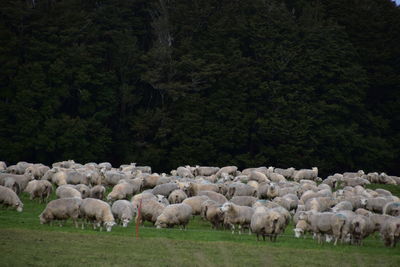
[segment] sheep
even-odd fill
[[[367,216],[367,217],[372,214],[372,212],[367,210],[363,208],[359,208],[355,210],[355,213],[359,215]]]
[[[380,183],[385,184],[397,185],[397,178],[393,179],[392,176],[388,176],[386,173],[381,173],[379,177],[379,179]]]
[[[82,198],[81,194],[79,191],[72,187],[68,185],[60,185],[56,190],[56,196],[59,198],[69,198],[73,197]]]
[[[260,183],[259,186],[257,194],[259,199],[272,199],[278,196],[279,194],[279,188],[273,183],[269,184],[266,182],[264,183]]]
[[[41,178],[44,180],[48,180],[52,182],[54,184],[58,186],[65,185],[67,184],[67,172],[64,171],[57,168],[53,168],[46,172],[44,176]]]
[[[69,170],[65,173],[67,174],[66,179],[67,184],[72,184],[74,185],[79,184],[83,184],[88,185],[89,183],[89,178],[87,174],[74,170]]]
[[[253,187],[258,191],[259,185],[259,183],[255,181],[249,181],[247,184]]]
[[[257,171],[252,171],[254,172],[251,172],[248,178],[249,181],[255,181],[259,183],[266,182],[270,182],[270,181],[265,174],[262,173]]]
[[[152,193],[155,195],[159,194],[164,196],[168,198],[171,192],[180,188],[179,187],[176,183],[165,183],[167,184],[162,184],[158,185],[153,188]]]
[[[5,171],[7,168],[7,166],[5,162],[4,161],[0,161],[0,171]]]
[[[202,195],[204,196],[197,196],[186,198],[182,203],[188,204],[192,209],[192,214],[195,215],[199,215],[201,212],[201,207],[202,203],[210,199],[208,196]]]
[[[395,216],[399,217],[400,215],[400,202],[388,202],[383,208],[383,214],[392,215],[390,216]]]
[[[365,179],[360,177],[352,178],[344,177],[343,181],[342,181],[345,186],[350,186],[354,187],[358,185],[364,186],[371,183],[369,181]]]
[[[208,221],[212,224],[212,228],[216,229],[221,226],[222,226],[224,219],[223,213],[220,208],[221,206],[216,202],[212,200],[208,200],[204,202],[203,202],[201,206],[201,214],[202,218]]]
[[[76,228],[78,228],[78,224],[77,221],[80,216],[80,207],[82,200],[79,198],[62,198],[60,199],[53,200],[48,203],[46,207],[43,211],[39,216],[40,224],[45,224],[50,223],[54,220],[59,220],[64,221],[70,218],[72,219],[74,223]],[[61,222],[59,226],[62,226]]]
[[[133,196],[137,191],[136,192],[137,188],[134,184],[124,181],[126,182],[119,183],[114,186],[112,190],[108,195],[107,197],[107,201],[112,201],[124,199],[127,199]]]
[[[91,221],[95,230],[97,225],[100,227],[100,231],[102,231],[102,226],[106,227],[107,232],[110,232],[115,223],[114,217],[111,211],[110,205],[102,200],[90,198],[87,198],[82,200],[80,207],[80,213],[83,219],[87,221]],[[82,224],[82,229],[84,228],[84,224]]]
[[[223,195],[213,191],[199,191],[198,194],[198,196],[206,196],[213,200],[221,205],[228,201],[224,195],[223,197]]]
[[[219,186],[215,184],[205,183],[207,184],[194,183],[190,182],[184,189],[185,193],[190,197],[195,196],[197,195],[199,191],[211,191],[218,192],[219,190]]]
[[[106,172],[103,168],[100,172],[100,173],[104,180],[104,183],[109,186],[115,186],[119,181],[123,179],[127,179],[132,178],[122,172],[113,170],[107,171]]]
[[[336,212],[335,213],[342,210],[353,210],[353,204],[352,206],[351,202],[347,201],[342,201],[340,202],[333,207],[331,208],[332,212]]]
[[[383,209],[386,204],[393,201],[391,200],[393,199],[382,197],[378,197],[374,198],[362,199],[362,204],[364,205],[365,209],[382,214],[383,213]]]
[[[190,168],[179,166],[181,167],[178,167],[176,171],[177,171],[177,175],[180,177],[185,178],[194,178],[194,177],[190,169]]]
[[[217,178],[220,178],[221,177],[223,173],[225,173],[229,175],[235,175],[238,169],[236,166],[225,166],[227,167],[222,167],[222,168],[218,170],[219,171],[215,174]]]
[[[140,209],[140,216],[139,220],[140,220],[142,224],[146,221],[148,221],[154,224],[157,220],[158,216],[161,214],[165,207],[165,205],[152,198],[142,198],[142,202],[141,209],[139,204],[138,208]]]
[[[274,172],[279,174],[283,176],[288,179],[293,177],[295,170],[292,166],[291,168],[283,169],[279,168],[275,168],[274,171]]]
[[[278,235],[283,232],[286,225],[284,216],[276,210],[271,209],[269,210],[258,209],[253,214],[251,218],[250,228],[253,233],[256,233],[257,241],[259,241],[259,236],[260,234],[265,242],[265,236],[269,236],[271,241],[275,242]]]
[[[273,202],[278,204],[284,208],[289,211],[297,208],[297,204],[292,198],[286,197],[276,197],[273,201]]]
[[[330,208],[331,208],[332,204],[334,204],[334,200],[332,198],[328,197],[319,197],[315,198],[312,198],[306,201],[308,202],[305,203],[306,207],[306,210],[312,210],[317,212],[321,212],[326,211]]]
[[[26,187],[28,183],[32,180],[33,180],[33,177],[28,175],[29,174],[22,174],[24,175],[5,173],[0,173],[0,185],[4,185],[4,180],[8,178],[9,177],[13,178],[18,185],[21,191],[25,190]]]
[[[111,210],[115,219],[116,219],[117,223],[121,223],[123,227],[127,227],[128,225],[137,213],[137,209],[132,205],[132,203],[126,200],[118,200],[113,203]]]
[[[281,182],[285,182],[287,181],[283,175],[277,173],[271,172],[272,173],[267,173],[266,177],[271,181],[274,182],[278,183]]]
[[[257,198],[250,196],[235,196],[229,201],[237,205],[242,206],[247,206],[252,207],[257,200]]]
[[[45,201],[47,202],[53,190],[52,185],[49,181],[45,180],[33,180],[28,183],[28,184],[25,190],[25,192],[26,192],[30,194],[30,200],[32,200],[35,198],[39,198],[40,203]]]
[[[366,216],[371,220],[371,221],[374,227],[374,231],[380,231],[382,226],[383,226],[386,221],[392,217],[393,216],[379,214],[373,213],[371,213]]]
[[[374,192],[378,193],[378,196],[383,197],[391,197],[392,195],[393,194],[389,191],[384,189],[378,188],[374,190],[376,191]]]
[[[157,186],[158,182],[160,178],[161,177],[157,174],[153,174],[151,175],[147,175],[143,177],[143,189],[151,189]]]
[[[299,237],[304,236],[305,238],[305,234],[308,232],[311,232],[311,230],[308,224],[305,220],[298,220],[294,229],[293,229],[296,238],[301,238]]]
[[[100,185],[96,185],[90,189],[90,198],[94,198],[98,199],[103,200],[105,193],[106,190],[104,186]]]
[[[90,197],[91,191],[91,190],[87,185],[83,184],[78,184],[73,187],[80,192],[83,199],[84,198]]]
[[[365,175],[365,174],[363,170],[358,170],[358,172],[347,172],[343,173],[343,177],[346,178],[355,178],[363,176],[361,175]]]
[[[18,212],[22,212],[23,210],[23,204],[15,192],[8,188],[3,186],[0,186],[0,204],[2,204],[5,206],[11,206],[11,207],[16,209]]]
[[[224,224],[226,225],[230,225],[232,230],[232,234],[234,234],[235,229],[235,225],[238,225],[239,233],[240,235],[241,233],[241,228],[247,227],[248,228],[250,227],[251,219],[253,215],[254,211],[254,209],[250,207],[244,206],[240,206],[236,205],[231,202],[227,202],[221,207],[221,211],[225,212],[224,213]]]
[[[9,173],[21,175],[24,174],[27,168],[33,165],[32,163],[28,163],[24,161],[20,161],[22,162],[18,162],[16,165],[12,165],[7,168],[7,170]]]
[[[67,168],[71,168],[75,165],[75,161],[73,160],[67,160],[69,161],[56,162],[52,164],[53,169],[55,167]]]
[[[25,173],[31,176],[35,179],[39,179],[44,176],[44,174],[50,169],[49,167],[42,164],[34,164],[25,169]]]
[[[181,189],[177,189],[173,191],[172,191],[168,197],[168,201],[172,204],[175,204],[182,203],[187,197],[186,193],[182,190]]]
[[[209,176],[214,175],[218,172],[220,168],[218,167],[212,167],[200,166],[196,166],[195,171],[195,176]]]
[[[351,221],[350,226],[350,233],[352,240],[352,244],[362,245],[362,240],[374,232],[375,227],[369,218],[365,216],[361,215],[355,215]]]
[[[176,225],[181,225],[185,230],[188,223],[192,214],[192,209],[189,205],[182,203],[179,204],[174,204],[167,206],[157,218],[155,225],[157,228],[161,228],[172,227]]]
[[[267,200],[258,200],[253,204],[252,208],[255,209],[259,207],[264,207],[268,209],[277,208],[275,207],[280,207],[280,205],[271,201]]]
[[[297,182],[303,179],[310,180],[316,180],[318,176],[318,169],[317,167],[313,167],[310,171],[310,169],[302,169],[298,171],[296,171],[293,177],[295,182]]]
[[[257,194],[257,192],[255,188],[249,185],[240,183],[234,183],[229,185],[227,194],[227,198],[229,198],[229,199],[235,196],[256,196]]]
[[[11,189],[12,190],[18,195],[20,194],[20,189],[19,185],[15,180],[15,179],[11,177],[7,177],[3,179],[3,186],[4,186]]]
[[[132,197],[131,202],[132,203],[134,207],[139,208],[140,202],[143,201],[151,199],[156,201],[159,202],[157,197],[150,192],[145,191]]]
[[[400,240],[400,218],[398,217],[393,217],[389,219],[388,219],[382,227],[380,231],[380,234],[384,242],[385,246],[395,247],[397,242]]]

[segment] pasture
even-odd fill
[[[38,216],[45,207],[45,204],[39,204],[37,200],[31,201],[26,193],[22,193],[21,198],[24,204],[24,211],[20,213],[10,209],[0,208],[0,266],[75,266],[79,265],[98,266],[155,266],[272,266],[390,266],[399,266],[400,260],[400,247],[392,248],[385,247],[377,234],[364,240],[364,245],[360,247],[340,244],[335,247],[331,244],[318,245],[311,237],[296,239],[292,231],[293,225],[288,226],[284,235],[279,237],[276,243],[257,241],[255,235],[241,234],[232,235],[228,230],[212,230],[209,223],[196,217],[188,224],[188,230],[184,231],[177,229],[156,229],[150,224],[146,222],[145,227],[140,227],[140,239],[135,238],[135,227],[132,223],[126,229],[116,225],[111,232],[100,232],[89,227],[83,230],[75,228],[70,220],[64,227],[44,225],[40,225]],[[398,195],[398,187],[378,185]],[[56,198],[53,192],[52,199]]]

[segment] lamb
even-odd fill
[[[69,198],[73,197],[82,198],[81,194],[79,191],[72,187],[68,185],[61,185],[63,186],[59,186],[56,190],[56,196],[59,198]]]
[[[140,220],[142,224],[146,221],[148,221],[154,224],[157,220],[158,217],[162,212],[165,208],[165,205],[152,198],[148,198],[148,199],[143,198],[141,207],[140,211],[141,215]]]
[[[265,236],[269,236],[271,241],[275,242],[278,235],[283,232],[286,225],[284,216],[276,210],[270,209],[271,210],[256,209],[258,210],[252,214],[250,226],[252,232],[256,234],[258,242],[259,240],[259,236],[260,234],[265,242]]]
[[[217,178],[220,178],[221,177],[223,173],[225,173],[229,175],[235,175],[238,169],[236,166],[225,166],[227,167],[223,167],[215,174]]]
[[[106,190],[104,186],[100,185],[96,185],[90,189],[90,198],[94,198],[98,199],[103,200],[105,193]]]
[[[252,207],[257,200],[257,198],[250,196],[235,196],[229,201],[237,205],[242,206],[247,206]]]
[[[347,201],[342,201],[340,202],[333,207],[331,208],[332,212],[336,212],[335,213],[342,210],[353,210],[353,204],[352,206],[351,202]]]
[[[198,196],[206,196],[213,200],[221,205],[228,201],[224,195],[223,197],[223,195],[213,191],[200,191],[199,193],[198,191]]]
[[[20,194],[20,189],[19,185],[15,180],[15,179],[11,177],[7,177],[3,179],[3,186],[4,186],[11,189],[12,190],[18,195]]]
[[[310,171],[310,169],[302,169],[298,171],[296,171],[293,178],[295,179],[293,180],[297,182],[303,179],[310,180],[316,180],[318,177],[318,169],[317,167],[313,167]]]
[[[234,204],[230,202],[226,202],[221,208],[221,209],[224,213],[224,224],[226,225],[230,225],[232,230],[232,234],[234,234],[235,229],[235,225],[238,225],[239,230],[239,234],[241,234],[241,228],[245,228],[244,227],[248,228],[250,227],[251,219],[254,213],[254,209],[250,207],[244,206],[239,206]]]
[[[182,203],[179,204],[174,204],[167,206],[157,218],[155,225],[157,228],[161,228],[172,227],[176,225],[181,225],[185,230],[188,223],[192,214],[192,209],[189,205]]]
[[[389,219],[388,219],[382,227],[380,231],[381,236],[384,241],[385,246],[395,247],[397,242],[400,240],[400,218],[398,217],[393,217]]]
[[[132,204],[132,203],[126,200],[118,200],[113,203],[111,210],[115,219],[116,219],[117,223],[121,223],[123,227],[127,227],[133,218],[137,214],[137,210]]]
[[[171,192],[175,190],[179,189],[179,188],[178,184],[174,183],[165,183],[167,184],[162,184],[158,185],[153,188],[152,193],[155,195],[162,195],[168,198]]]
[[[137,191],[136,192],[137,188],[135,185],[129,182],[121,182],[123,183],[119,183],[113,187],[112,191],[108,194],[107,199],[108,201],[112,201],[124,199],[127,199],[133,196]]]
[[[41,203],[45,201],[47,202],[53,190],[52,185],[49,181],[45,180],[33,180],[28,183],[28,184],[25,190],[25,192],[29,193],[30,195],[30,200],[32,200],[35,198],[39,198],[39,202]]]
[[[190,197],[185,199],[182,203],[188,204],[192,209],[192,214],[195,215],[199,215],[201,212],[201,207],[202,203],[210,199],[206,196],[193,196],[195,197]]]
[[[102,231],[102,226],[106,227],[107,232],[110,232],[115,223],[114,217],[111,211],[110,205],[102,200],[90,198],[87,198],[82,200],[80,207],[80,213],[83,219],[87,221],[91,221],[93,224],[95,230],[97,225],[100,227],[100,231]],[[82,224],[82,228],[84,228],[84,224]]]
[[[187,197],[186,193],[182,190],[181,189],[177,189],[173,191],[172,191],[168,197],[168,201],[172,204],[175,204],[182,203]]]
[[[2,186],[0,186],[0,204],[2,204],[5,206],[9,206],[16,209],[18,212],[22,212],[23,208],[23,204],[17,195],[14,191],[6,187]]]
[[[391,215],[392,216],[399,217],[400,215],[400,202],[388,202],[383,208],[383,214]]]
[[[249,185],[240,183],[234,183],[230,185],[229,185],[228,189],[227,198],[229,198],[229,199],[235,196],[256,196],[257,194],[257,192],[255,188]]]
[[[59,220],[64,221],[70,218],[72,219],[76,227],[78,227],[77,221],[80,216],[80,207],[82,200],[79,198],[63,198],[59,199],[53,200],[49,202],[44,210],[39,216],[41,224],[45,224],[50,223],[54,220]],[[62,224],[59,225],[62,226]]]

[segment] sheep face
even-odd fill
[[[303,229],[299,228],[295,228],[294,230],[295,236],[296,238],[300,238],[304,233]]]
[[[361,200],[361,205],[364,207],[367,205],[368,201],[367,199],[361,199],[360,202]]]
[[[155,222],[155,225],[157,229],[166,228],[168,227],[167,220],[166,216],[162,214],[157,218],[156,224]]]
[[[228,212],[231,208],[232,210],[233,206],[232,203],[226,202],[228,203],[223,204],[222,208],[221,206],[221,211],[224,212]]]
[[[19,203],[16,204],[17,208],[16,210],[19,212],[22,212],[23,210],[23,206]]]
[[[107,222],[104,224],[107,231],[108,232],[110,232],[112,228],[116,223],[113,221],[109,222]]]
[[[127,227],[130,222],[130,219],[128,218],[123,218],[122,221],[122,225],[123,227]]]

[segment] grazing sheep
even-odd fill
[[[64,171],[60,170],[57,168],[53,168],[46,172],[44,176],[43,175],[42,180],[47,180],[51,182],[57,186],[66,185],[67,183],[66,178],[67,180],[67,173]]]
[[[358,185],[363,186],[364,186],[371,183],[366,179],[360,177],[352,178],[344,177],[343,181],[342,181],[345,186],[349,186],[354,187]]]
[[[153,174],[151,175],[147,175],[143,177],[143,189],[151,189],[157,186],[158,184],[158,182],[161,177],[157,174]]]
[[[39,216],[41,224],[45,224],[50,223],[55,220],[65,221],[70,218],[72,219],[76,227],[78,227],[77,221],[80,216],[80,207],[82,200],[79,198],[62,198],[60,199],[53,200],[49,202],[44,210]],[[62,226],[61,222],[59,226]]]
[[[294,229],[293,229],[296,238],[301,238],[299,237],[304,236],[305,238],[305,234],[308,232],[311,232],[311,230],[308,223],[304,220],[298,220]]]
[[[22,212],[23,208],[23,204],[15,192],[8,188],[3,186],[0,186],[0,204],[2,204],[5,206],[9,206],[16,209],[18,212]]]
[[[360,177],[366,174],[364,172],[363,170],[358,170],[358,172],[347,172],[343,173],[343,177],[346,178],[355,178]]]
[[[81,193],[77,190],[69,185],[60,185],[56,190],[56,196],[59,198],[71,198],[73,197],[82,198]]]
[[[259,183],[266,182],[270,182],[270,181],[265,174],[262,173],[257,171],[254,171],[250,173],[248,180],[251,181],[255,181]]]
[[[385,246],[395,247],[397,242],[400,240],[400,218],[398,217],[393,217],[389,219],[388,219],[382,227],[380,232],[381,236],[384,241]]]
[[[137,187],[133,184],[129,182],[122,182],[115,185],[112,190],[108,195],[107,197],[107,201],[113,201],[118,200],[131,198],[137,191]]]
[[[318,177],[318,169],[317,167],[313,167],[310,171],[310,169],[302,169],[298,171],[296,171],[293,177],[294,179],[294,181],[298,182],[303,179],[306,180],[316,180]]]
[[[241,228],[249,228],[250,226],[252,215],[253,217],[254,210],[253,208],[245,206],[239,206],[234,204],[230,202],[226,202],[221,208],[221,209],[224,213],[224,224],[227,225],[231,226],[232,232],[233,235],[235,230],[235,225],[238,225],[239,233],[240,235],[241,233]]]
[[[33,165],[26,168],[25,173],[31,176],[35,179],[41,179],[50,168],[49,167],[42,164],[33,164]]]
[[[135,216],[137,214],[137,210],[132,204],[132,203],[126,200],[118,200],[113,203],[113,204],[111,208],[113,215],[117,222],[118,223],[122,224],[123,227],[127,227],[128,225]]]
[[[167,206],[157,218],[155,225],[157,228],[161,228],[172,227],[176,225],[181,225],[185,230],[187,225],[190,219],[192,214],[192,209],[189,205],[182,203],[179,204],[174,204]]]
[[[229,201],[237,205],[242,206],[247,206],[252,207],[257,200],[257,198],[250,196],[235,196]]]
[[[186,193],[182,190],[181,189],[177,189],[173,191],[172,191],[168,197],[168,201],[172,204],[175,204],[182,203],[187,197]]]
[[[91,190],[87,185],[83,184],[78,184],[73,187],[80,192],[82,197],[82,198],[86,198],[90,197],[91,191]]]
[[[332,198],[328,197],[318,197],[316,198],[312,198],[306,201],[308,202],[305,203],[306,209],[307,210],[312,210],[317,212],[321,212],[329,210],[334,203],[334,201]]]
[[[19,185],[15,180],[15,179],[11,177],[7,177],[3,179],[3,186],[4,186],[11,189],[12,190],[18,195],[20,194],[20,189]]]
[[[386,221],[392,217],[393,216],[378,214],[374,213],[370,213],[367,217],[370,219],[373,225],[374,229],[374,231],[380,231],[382,226],[383,226]]]
[[[370,210],[370,211],[382,214],[383,213],[383,209],[386,204],[390,202],[392,202],[392,200],[391,198],[382,197],[378,197],[374,198],[362,199],[362,204],[364,205],[365,209]]]
[[[23,191],[24,191],[28,183],[32,180],[33,180],[33,177],[28,175],[29,174],[22,174],[24,175],[5,173],[0,173],[0,185],[4,185],[4,181],[9,177],[13,178],[18,185],[20,190]]]
[[[155,224],[156,221],[159,215],[161,214],[165,207],[165,205],[152,198],[142,198],[142,203],[140,211],[141,217],[140,215],[140,220],[142,224],[146,221],[148,221],[154,224]]]
[[[212,224],[212,228],[216,229],[222,226],[223,224],[224,218],[223,213],[220,208],[221,206],[216,202],[212,200],[208,200],[204,202],[203,202],[201,206],[201,217],[206,220],[210,222]]]
[[[223,168],[219,169],[217,173],[215,174],[217,178],[220,178],[221,177],[223,173],[230,175],[235,175],[238,169],[236,166],[228,166],[224,167],[221,167]]]
[[[32,200],[36,198],[39,198],[40,203],[45,201],[47,202],[53,190],[52,185],[49,181],[45,180],[33,180],[28,183],[28,184],[25,190],[25,192],[29,193],[30,195],[30,200]]]
[[[392,216],[399,217],[400,215],[400,202],[388,202],[383,208],[383,214],[391,215]]]
[[[98,199],[103,200],[105,193],[106,190],[104,186],[100,185],[96,185],[90,189],[90,198],[94,198]]]
[[[332,212],[336,212],[335,213],[342,210],[353,210],[353,204],[352,206],[351,202],[347,201],[342,201],[340,202],[333,207],[331,208]]]
[[[295,170],[292,166],[291,168],[283,169],[279,168],[275,168],[274,171],[274,172],[279,174],[283,176],[288,179],[293,178],[293,177]]]
[[[4,161],[0,161],[0,171],[5,171],[7,168],[7,166],[5,162]]]
[[[284,208],[289,211],[291,210],[295,210],[297,208],[297,204],[292,198],[286,197],[277,197],[273,199],[273,202],[278,204]]]
[[[162,195],[168,198],[171,192],[175,190],[179,189],[179,188],[178,184],[174,183],[165,183],[167,184],[162,184],[158,185],[153,188],[152,193],[155,195]]]
[[[277,173],[271,172],[270,173],[266,173],[268,174],[266,175],[269,180],[276,183],[282,182],[286,182],[287,181],[285,177],[282,175]]]
[[[195,176],[209,176],[214,175],[218,172],[220,168],[218,167],[214,167],[200,166],[196,166],[195,171]]]
[[[100,172],[100,173],[103,178],[106,185],[111,186],[115,186],[121,180],[126,178],[130,178],[124,173],[119,171],[112,170],[108,171],[105,171],[103,168]]]
[[[194,177],[190,169],[190,168],[179,166],[181,167],[178,167],[176,171],[178,176],[184,178],[194,178]]]
[[[202,195],[204,196],[197,196],[186,198],[182,203],[188,204],[192,209],[192,214],[195,215],[199,215],[201,212],[201,207],[202,203],[210,199],[208,196]]]
[[[100,227],[100,231],[102,231],[102,226],[106,227],[107,232],[110,232],[115,223],[114,217],[111,211],[110,205],[102,200],[90,198],[87,198],[82,200],[80,207],[80,214],[85,221],[92,222],[95,230],[96,226]],[[84,224],[82,224],[82,228],[84,228]]]
[[[223,195],[213,191],[199,191],[198,194],[198,196],[206,196],[213,200],[221,205],[228,201],[224,195],[223,197]]]

